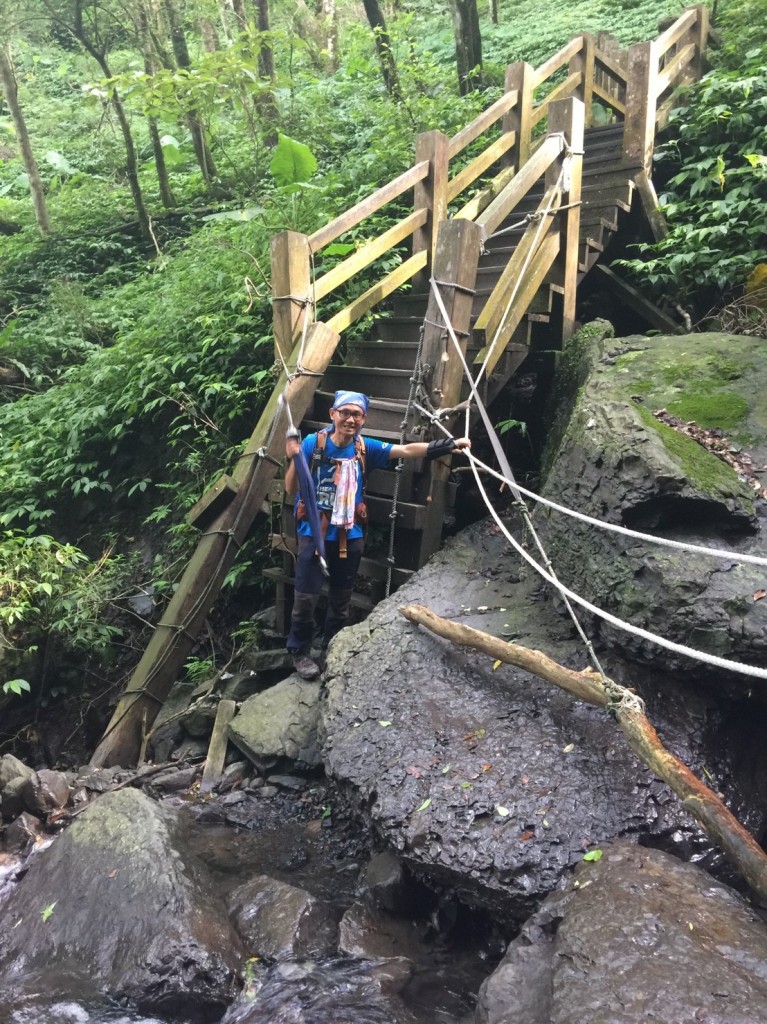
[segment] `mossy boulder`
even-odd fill
[[[762,496],[767,479],[767,340],[718,334],[646,338],[608,339],[603,332],[564,361],[558,386],[559,418],[567,423],[546,459],[545,497],[602,520],[668,538],[745,553],[764,554],[767,507]],[[767,582],[765,568],[666,548],[601,530],[540,507],[535,514],[560,579],[589,601],[638,626],[706,652],[757,665],[767,665],[767,600],[754,599]],[[671,671],[701,672],[700,664],[600,622],[594,628],[623,653]],[[691,437],[660,421],[654,414],[660,409],[717,435],[727,449],[753,465],[753,474],[742,474]],[[749,689],[753,681],[739,677]]]

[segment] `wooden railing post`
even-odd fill
[[[272,237],[270,245],[275,359],[280,366],[293,350],[294,342],[303,330],[306,316],[311,321],[315,319],[315,312],[310,305],[311,289],[310,243],[307,236],[298,232],[286,230]]]
[[[473,296],[481,247],[481,229],[473,221],[456,219],[443,222],[440,227],[433,267],[434,277],[441,282],[440,295],[465,357],[471,323]],[[443,317],[434,293],[430,291],[424,327],[422,362],[430,368],[427,383],[429,397],[435,408],[446,408],[456,405],[460,397],[464,373],[461,362],[446,328],[442,325]],[[450,474],[450,459],[431,463],[431,488],[426,520],[421,538],[418,559],[419,567],[440,547],[446,504],[446,487]]]
[[[578,98],[583,101],[585,113],[585,122],[587,126],[591,126],[593,122],[592,113],[593,90],[595,67],[594,55],[595,49],[595,37],[589,33],[583,33],[582,38],[583,42],[580,52],[569,61],[569,74],[581,72],[582,76],[582,81],[577,93]]]
[[[640,167],[649,173],[651,168],[655,131],[655,121],[657,98],[657,55],[654,42],[650,41],[633,45],[629,48],[626,97],[626,113],[623,149],[623,163],[629,166]]]
[[[698,5],[696,9],[697,11],[697,20],[693,32],[693,40],[696,45],[696,54],[694,64],[695,78],[698,79],[704,75],[706,70],[706,52],[708,43],[709,25],[709,8],[704,5]]]
[[[549,115],[549,132],[563,132],[567,144],[572,154],[568,159],[566,150],[562,159],[570,162],[565,176],[562,204],[568,208],[559,213],[561,237],[559,253],[556,261],[558,284],[562,289],[562,342],[570,337],[574,331],[578,274],[580,209],[584,137],[585,108],[583,102],[575,98],[568,98],[551,104]]]
[[[414,186],[414,210],[427,210],[427,219],[425,224],[413,233],[413,255],[424,251],[428,253],[427,268],[415,276],[417,287],[423,287],[428,280],[436,248],[436,240],[440,223],[447,219],[447,196],[449,161],[449,138],[440,131],[431,131],[417,135],[415,149],[415,165],[428,159],[430,167],[428,176]]]
[[[509,150],[506,161],[518,171],[529,157],[531,136],[531,123],[534,87],[534,68],[527,62],[518,62],[507,67],[505,78],[505,91],[517,90],[518,94],[517,104],[503,117],[503,132],[512,131],[516,133],[514,146]]]

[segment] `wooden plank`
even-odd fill
[[[262,570],[262,575],[275,583],[289,586],[293,585],[293,576],[288,572],[278,567],[267,567]],[[368,596],[355,591],[352,593],[351,602],[352,606],[365,612],[371,612],[376,603]],[[327,598],[328,590],[328,585],[324,584],[322,590],[322,594]]]
[[[583,33],[583,44],[580,52],[572,57],[569,64],[569,75],[581,74],[581,82],[574,94],[584,103],[586,121],[591,125],[593,91],[595,72],[594,58],[595,42],[592,33]],[[549,122],[549,130],[553,130],[550,115]],[[577,148],[583,149],[582,145]]]
[[[551,225],[534,221],[529,223],[512,256],[500,276],[487,303],[475,322],[474,330],[493,337],[502,319],[504,310],[515,283],[519,278],[525,267],[532,258],[532,254],[541,242]],[[543,211],[550,207],[548,217],[552,218],[558,214],[561,197],[560,190],[553,184],[545,194],[538,209]]]
[[[425,251],[421,251],[405,261],[397,268],[332,317],[326,324],[330,329],[340,334],[369,310],[410,279],[427,265],[429,253]]]
[[[308,304],[311,299],[311,275],[309,239],[306,235],[292,231],[283,231],[272,237],[270,244],[273,328],[275,348],[275,361],[280,365],[288,356],[296,339],[303,331],[305,318],[314,319],[314,309]]]
[[[371,195],[311,235],[308,240],[312,253],[317,253],[326,245],[390,202],[398,197],[424,179],[429,173],[429,161],[420,161]]]
[[[505,90],[510,91],[515,90],[518,94],[518,102],[504,117],[502,128],[506,132],[515,132],[516,140],[506,159],[509,167],[521,168],[528,159],[530,154],[531,130],[531,119],[534,97],[534,68],[527,62],[518,62],[506,68],[505,81]]]
[[[585,111],[591,107],[590,96],[587,105],[583,102],[573,98],[556,103],[552,108],[549,120],[550,128],[555,131],[562,131],[572,152],[569,175],[569,192],[565,193],[563,205],[570,208],[563,210],[560,220],[561,241],[557,267],[563,287],[562,316],[560,335],[561,344],[571,336],[575,328],[576,300],[579,243],[581,187],[584,140],[584,127]],[[553,178],[555,167],[546,172]],[[590,53],[587,45],[583,52]]]
[[[507,342],[514,333],[525,315],[531,299],[542,283],[559,251],[560,243],[559,232],[551,229],[538,248],[528,269],[521,287],[516,295],[514,306],[491,342],[483,347],[474,360],[474,364],[486,363],[486,375],[490,375],[503,354]]]
[[[594,95],[621,115],[625,117],[626,107],[615,95],[605,90],[595,82],[593,85],[593,91]]]
[[[453,215],[453,220],[464,219],[474,221],[487,206],[504,190],[515,174],[515,166],[509,166],[502,171],[479,193],[475,196]]]
[[[571,60],[580,50],[583,44],[583,36],[576,36],[559,51],[538,68],[535,70],[533,80],[533,87],[537,88],[553,74]]]
[[[218,517],[226,506],[235,496],[238,488],[227,474],[223,474],[194,505],[187,514],[186,518],[188,523],[198,529],[205,529],[214,519]]]
[[[472,122],[449,140],[449,156],[451,160],[465,149],[468,145],[485,132],[511,108],[516,105],[518,98],[517,90],[508,90],[494,103],[484,111]]]
[[[531,120],[531,126],[534,127],[542,118],[548,114],[549,107],[552,103],[569,96],[575,93],[583,83],[583,72],[577,71],[568,75],[566,79],[552,90],[538,106],[533,108]]]
[[[368,266],[376,259],[411,235],[415,230],[426,223],[428,216],[426,209],[415,210],[375,239],[364,246],[317,280],[314,286],[314,297],[317,302],[329,294],[342,284]]]
[[[671,61],[658,75],[656,81],[656,98],[660,97],[667,89],[676,85],[681,77],[683,70],[696,58],[696,47],[694,43],[689,43],[673,57]]]
[[[483,211],[476,219],[485,237],[489,236],[515,208],[552,163],[564,149],[564,139],[559,135],[549,135],[534,154],[505,188]]]
[[[608,72],[616,82],[625,85],[626,81],[626,71],[621,65],[597,45],[594,56],[595,62]]]
[[[596,269],[608,279],[613,289],[641,316],[652,326],[664,333],[678,334],[683,333],[681,326],[644,296],[635,288],[620,278],[608,267],[603,263],[598,263]]]
[[[516,143],[516,132],[504,132],[493,144],[489,146],[448,183],[447,196],[447,201],[450,202],[489,168],[492,164],[496,162]]]
[[[449,169],[449,140],[443,133],[436,131],[419,134],[416,138],[416,160],[427,160],[430,168],[429,176],[414,188],[413,205],[416,210],[423,209],[428,213],[425,225],[416,231],[413,238],[412,251],[414,255],[422,251],[426,251],[427,257],[426,267],[430,266],[433,258],[439,225],[447,216],[447,193]],[[417,279],[422,286],[426,287],[426,281],[416,272]]]
[[[664,217],[659,208],[658,198],[653,183],[645,171],[640,171],[636,176],[635,180],[642,204],[644,214],[651,229],[655,241],[660,241],[668,235],[668,227]]]
[[[655,80],[658,63],[654,42],[644,42],[629,47],[626,104],[626,114],[623,143],[623,163],[627,166],[638,166],[649,171],[651,167],[654,144],[656,95]]]
[[[229,736],[229,724],[234,716],[236,709],[236,703],[232,700],[221,700],[218,706],[200,786],[200,793],[207,793],[211,791],[222,776],[224,767]]]
[[[662,56],[684,36],[695,24],[698,19],[698,12],[697,8],[691,8],[682,14],[672,25],[656,38],[655,43],[658,55]]]

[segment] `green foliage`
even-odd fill
[[[104,614],[106,604],[119,586],[123,570],[119,561],[105,557],[94,563],[76,546],[59,542],[50,536],[29,531],[5,530],[0,536],[0,670],[5,674],[12,673],[37,653],[44,662],[47,648],[54,642],[61,651],[104,652],[120,631],[105,621]],[[11,677],[4,682],[3,689],[18,694],[30,686],[25,680]]]
[[[659,199],[670,228],[669,236],[654,245],[644,247],[640,258],[623,262],[660,300],[665,294],[685,304],[692,304],[701,315],[716,302],[718,295],[740,289],[767,249],[767,224],[755,211],[763,209],[767,196],[767,67],[762,50],[747,53],[746,62],[738,71],[720,70],[709,73],[702,81],[684,92],[684,103],[672,112],[669,141],[658,151],[659,173],[666,176],[667,187]]]

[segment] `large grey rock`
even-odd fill
[[[573,349],[563,364],[560,407],[564,409],[568,380],[574,390],[572,413],[550,463],[543,494],[563,505],[605,521],[680,541],[764,555],[767,530],[767,503],[760,497],[767,480],[767,345],[761,339],[712,334],[679,337],[631,338]],[[560,580],[586,599],[632,624],[707,653],[767,667],[767,600],[754,599],[765,587],[765,568],[657,546],[597,529],[559,513],[538,508],[535,519]],[[699,663],[597,620],[594,628],[618,651],[668,672],[702,673]],[[696,441],[652,416],[659,408],[709,429],[724,428],[725,445],[753,472],[740,474]],[[750,691],[754,680],[729,673],[729,685]],[[717,685],[722,686],[722,669],[711,669]]]
[[[364,623],[341,632],[331,645],[326,676],[327,698],[322,705],[323,754],[327,772],[354,790],[386,845],[397,851],[416,876],[425,873],[454,888],[467,901],[522,920],[556,886],[589,845],[615,836],[638,835],[648,844],[680,849],[680,856],[710,855],[711,847],[671,792],[634,757],[619,730],[604,712],[576,701],[543,681],[467,649],[455,647],[404,620],[396,608],[413,600],[444,616],[500,636],[513,634],[518,641],[576,669],[588,664],[584,648],[533,579],[521,578],[518,560],[494,526],[482,522],[452,540],[390,600],[381,603]],[[651,677],[605,656],[605,668],[615,678],[644,689],[652,719],[669,747],[700,774],[714,766],[716,784],[733,768],[726,763],[731,754],[713,698]],[[765,827],[764,800],[745,819],[756,835]]]
[[[127,789],[105,795],[86,811],[48,849],[33,859],[29,871],[0,910],[0,990],[9,1005],[24,1004],[29,980],[42,973],[48,978],[48,998],[76,994],[81,976],[89,978],[89,986],[114,999],[132,1003],[144,1012],[166,1012],[197,1022],[217,1021],[235,994],[235,972],[243,956],[240,943],[217,900],[205,872],[178,835],[176,817],[136,790]]]
[[[395,916],[383,910],[374,910],[364,904],[356,903],[345,912],[340,922],[338,946],[340,952],[351,957],[374,960],[381,958],[403,957],[416,962],[423,951],[423,935],[414,922],[408,918]]]
[[[317,766],[321,762],[317,745],[317,726],[319,714],[319,689],[317,683],[306,682],[293,675],[269,689],[248,699],[230,724],[230,740],[258,766],[286,757],[310,766]]]
[[[41,769],[28,777],[21,791],[22,799],[27,810],[39,817],[44,818],[52,811],[65,807],[69,801],[70,795],[70,789],[66,776],[62,773],[47,769]]]
[[[513,941],[502,963],[480,989],[475,1024],[634,1024],[648,1020],[662,1024],[704,1021],[714,1024],[763,1024],[767,1019],[767,927],[741,898],[701,870],[662,853],[621,842],[606,844],[600,862],[581,862],[565,890],[550,896]]]
[[[12,754],[5,754],[0,759],[0,794],[4,790],[7,784],[12,780],[19,777],[28,778],[34,770],[26,765]]]
[[[299,888],[264,875],[258,875],[234,891],[230,899],[231,917],[251,955],[277,960],[315,956],[328,956],[336,952],[339,912],[327,904]]]

